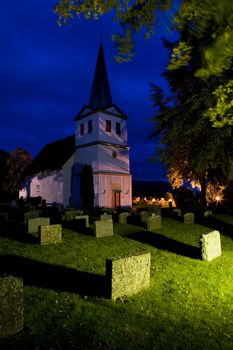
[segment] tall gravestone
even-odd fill
[[[184,224],[193,224],[194,222],[194,213],[188,212],[189,213],[185,213],[183,217],[183,220]]]
[[[154,215],[148,217],[147,220],[147,229],[149,230],[153,230],[160,229],[161,227],[161,216],[157,215],[152,214]]]
[[[0,338],[2,338],[13,335],[23,330],[24,322],[24,315],[23,292],[23,282],[21,278],[16,278],[7,274],[6,276],[0,276]]]
[[[127,212],[123,212],[119,214],[119,223],[124,224],[128,223],[127,222],[127,219],[130,214]]]
[[[220,235],[219,231],[215,231],[217,230],[210,232],[211,233],[201,235],[200,240],[200,244],[202,260],[209,261],[210,261],[220,256],[221,256],[221,244]]]

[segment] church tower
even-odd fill
[[[94,182],[94,194],[95,192],[94,207],[101,207],[111,208],[122,207],[132,207],[132,178],[130,172],[129,149],[127,137],[127,116],[122,112],[118,106],[112,103],[112,99],[102,43],[100,44],[90,96],[89,104],[84,106],[75,118],[76,125],[75,140],[75,163],[72,173],[72,183],[71,187],[72,195],[72,200],[76,206],[80,207],[80,176],[83,165],[87,164],[92,166]]]

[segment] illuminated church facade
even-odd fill
[[[20,193],[20,196],[27,197],[36,197],[41,196],[48,204],[55,203],[64,204],[65,207],[70,206],[79,208],[81,204],[80,195],[80,183],[82,167],[86,164],[91,165],[93,174],[94,196],[94,206],[107,208],[126,207],[132,207],[132,177],[130,173],[130,165],[127,129],[127,117],[118,106],[112,103],[112,99],[104,55],[102,43],[100,44],[90,97],[88,105],[84,105],[75,118],[75,134],[65,138],[46,145],[29,166],[23,188]]]

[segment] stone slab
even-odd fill
[[[140,215],[141,221],[146,223],[148,218],[148,214],[149,216],[148,211],[143,211],[139,213],[141,214]]]
[[[193,224],[194,222],[194,213],[188,212],[190,213],[185,213],[183,217],[183,220],[184,224]]]
[[[62,242],[62,228],[60,224],[55,224],[57,225],[49,225],[39,226],[39,241],[40,245],[45,245],[49,244],[58,243]]]
[[[31,219],[36,218],[40,216],[40,211],[30,211],[25,213],[24,214],[24,223],[27,224],[29,219]]]
[[[37,218],[28,219],[28,233],[37,232],[39,232],[39,226],[48,225],[50,225],[50,218],[37,217]]]
[[[128,296],[135,294],[149,286],[150,282],[150,269],[151,253],[140,253],[121,257],[106,258],[106,277],[108,282],[109,290],[109,294],[110,298],[114,300],[121,297]]]
[[[17,333],[23,330],[24,324],[24,314],[23,291],[23,282],[21,278],[16,278],[7,274],[6,276],[0,276],[0,338],[8,337]]]
[[[127,222],[127,219],[130,214],[127,212],[123,212],[119,214],[119,223],[124,224],[128,223]]]
[[[173,208],[173,213],[179,217],[183,216],[182,215],[181,209],[177,208],[175,208],[174,210]]]
[[[112,236],[113,236],[113,220],[111,219],[107,219],[109,220],[105,220],[95,221],[94,224],[94,236],[97,238]]]
[[[64,220],[67,221],[73,220],[77,217],[76,216],[81,212],[77,210],[67,210],[69,211],[65,211],[64,216]]]
[[[147,229],[149,230],[153,230],[160,229],[161,227],[161,216],[152,215],[147,218]]]
[[[204,217],[209,217],[213,215],[212,211],[210,210],[205,210],[204,213]]]
[[[209,261],[210,261],[220,256],[221,256],[222,252],[221,251],[221,242],[220,235],[219,231],[215,231],[217,230],[210,232],[211,233],[201,235],[200,240],[200,244],[201,254],[202,260]]]
[[[106,220],[112,219],[112,215],[108,214],[104,213],[106,214],[102,214],[100,217],[100,219],[101,221]]]
[[[87,215],[76,215],[75,218],[75,220],[85,220],[85,226],[88,227],[89,227],[89,216]]]

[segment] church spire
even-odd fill
[[[94,109],[103,109],[108,107],[112,105],[112,101],[107,71],[106,66],[103,49],[102,41],[101,39],[95,70],[92,86],[89,103],[89,106]],[[101,33],[101,37],[102,39],[102,35]]]

